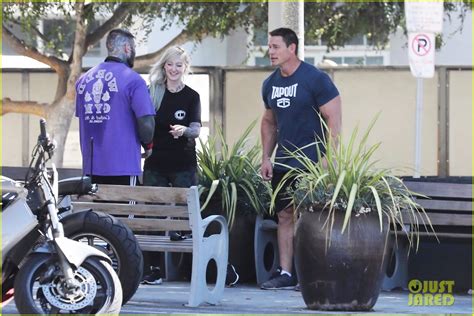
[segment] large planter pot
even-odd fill
[[[254,252],[254,234],[256,219],[256,214],[237,214],[232,227],[229,233],[229,262],[233,264],[239,276],[239,282],[246,283],[255,282],[256,278]]]
[[[373,213],[361,215],[357,217],[352,216],[350,223],[345,232],[341,234],[344,211],[335,211],[335,220],[331,235],[331,244],[326,250],[326,229],[323,225],[327,217],[327,212],[316,211],[314,212],[303,212],[298,220],[296,225],[294,245],[295,251],[295,264],[303,298],[309,309],[324,310],[338,310],[355,311],[370,310],[375,304],[380,292],[387,260],[386,251],[389,247],[387,240],[388,227],[386,220],[381,233],[377,215]]]

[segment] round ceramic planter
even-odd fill
[[[376,213],[364,214],[357,217],[352,216],[350,224],[342,235],[341,233],[344,211],[335,211],[335,220],[331,235],[331,243],[326,250],[327,230],[323,226],[327,216],[327,212],[310,212],[304,211],[296,223],[294,246],[295,250],[295,264],[303,298],[309,309],[322,310],[366,311],[372,309],[376,302],[381,289],[387,258],[386,251],[389,247],[387,240],[388,226],[385,220],[383,232],[380,231],[379,221]]]

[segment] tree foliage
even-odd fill
[[[262,2],[257,2],[246,5],[235,1],[227,2],[206,2],[202,1],[184,2],[137,2],[112,1],[100,3],[93,2],[85,5],[82,18],[87,26],[87,50],[97,43],[109,30],[117,26],[128,27],[132,26],[135,21],[140,20],[140,31],[144,31],[148,36],[157,20],[163,23],[162,30],[165,30],[177,24],[183,27],[183,30],[191,40],[201,40],[208,35],[217,37],[227,35],[231,31],[239,27],[244,27],[247,31],[251,25],[261,26],[261,21],[256,16],[255,12],[264,10],[266,4]],[[71,51],[66,51],[73,39],[76,13],[73,2],[20,2],[16,3],[3,3],[3,26],[10,30],[14,29],[21,30],[14,35],[22,40],[25,47],[37,47],[40,52],[65,59],[64,53],[70,57]],[[44,33],[41,28],[42,23],[50,19],[57,19],[63,21],[53,32]],[[93,22],[104,21],[101,25]],[[39,40],[42,44],[37,46]]]
[[[390,35],[396,31],[400,26],[406,34],[406,26],[404,10],[404,1],[378,1],[370,2],[360,1],[334,2],[309,2],[305,3],[305,35],[308,40],[315,40],[320,39],[331,49],[342,46],[351,40],[355,35],[365,35],[369,45],[379,48],[383,48],[388,42]],[[462,22],[464,19],[466,12],[472,8],[472,2],[466,0],[455,2],[444,2],[444,8],[449,20],[453,12],[459,12]]]
[[[237,1],[223,1],[207,2],[202,0],[186,2],[135,2],[111,1],[99,3],[93,2],[86,4],[82,13],[82,18],[87,26],[86,51],[95,45],[111,29],[120,25],[128,27],[139,18],[141,29],[147,35],[158,20],[162,22],[162,31],[179,24],[182,28],[187,40],[199,41],[207,36],[220,37],[239,27],[249,30],[253,27],[259,28],[266,27],[268,16],[267,11],[268,3],[264,1],[241,2]],[[382,48],[387,42],[390,34],[400,27],[405,28],[404,11],[404,2],[381,0],[368,2],[362,1],[336,1],[305,1],[305,37],[307,42],[321,40],[331,49],[342,46],[357,35],[366,35],[369,44]],[[71,50],[75,27],[75,10],[74,1],[69,2],[19,2],[3,3],[3,27],[9,30],[17,29],[15,34],[25,47],[37,49],[40,53],[71,62]],[[468,0],[444,3],[449,20],[452,12],[459,12],[462,21],[467,10],[472,9],[472,2]],[[46,33],[41,30],[41,24],[52,17],[64,22],[57,25],[53,32]],[[99,21],[106,21],[100,25]]]
[[[40,61],[51,67],[58,75],[58,82],[54,99],[50,104],[41,104],[34,102],[13,101],[9,99],[3,99],[2,114],[13,112],[32,113],[49,118],[51,132],[58,142],[59,148],[63,149],[69,127],[74,111],[74,84],[82,72],[82,57],[111,30],[117,27],[130,27],[139,23],[139,31],[146,36],[150,33],[155,23],[161,20],[164,30],[178,23],[183,29],[168,43],[156,51],[136,58],[135,65],[138,69],[149,65],[157,60],[163,50],[173,45],[180,45],[190,41],[199,41],[208,36],[223,36],[240,26],[247,30],[252,25],[261,25],[255,12],[263,10],[266,4],[262,2],[256,2],[249,5],[234,1],[213,3],[201,1],[189,2],[131,2],[125,1],[91,2],[3,2],[2,37],[17,53]],[[62,162],[63,154],[61,150],[54,156],[59,166]],[[54,26],[51,32],[43,25],[53,19]]]
[[[129,27],[139,22],[139,31],[145,34],[144,41],[159,20],[163,31],[177,25],[183,29],[168,43],[156,51],[137,57],[134,65],[138,68],[145,67],[156,61],[163,50],[172,45],[180,45],[190,41],[200,41],[208,36],[221,37],[240,27],[247,31],[253,28],[266,29],[268,17],[268,1],[239,2],[235,0],[207,2],[200,0],[183,2],[167,1],[146,2],[112,1],[101,2],[51,1],[44,2],[32,1],[2,2],[2,37],[18,54],[30,57],[48,65],[58,74],[58,82],[54,99],[50,104],[12,101],[8,99],[3,100],[2,114],[11,112],[32,113],[46,117],[53,121],[52,132],[60,146],[65,144],[65,139],[74,110],[74,84],[82,70],[82,57],[101,41],[109,31],[117,27]],[[404,28],[404,1],[350,1],[336,2],[321,0],[305,2],[305,33],[306,41],[322,40],[331,49],[342,46],[356,35],[365,35],[370,44],[382,48],[387,42],[390,34],[400,26]],[[472,9],[472,1],[464,0],[459,2],[445,3],[445,11],[449,13],[458,12],[463,20],[466,11]],[[54,28],[43,27],[53,18]],[[60,164],[62,155],[56,155]]]

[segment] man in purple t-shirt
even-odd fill
[[[92,177],[93,183],[135,185],[137,177],[141,172],[140,155],[140,144],[145,148],[145,155],[150,155],[153,143],[154,123],[154,110],[145,81],[132,69],[135,56],[135,47],[134,36],[128,31],[121,29],[115,29],[108,34],[106,42],[108,53],[106,60],[83,74],[76,84],[76,115],[79,119],[80,129],[80,139],[84,172]]]

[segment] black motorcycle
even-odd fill
[[[119,314],[122,301],[122,288],[117,275],[111,265],[111,259],[101,251],[86,244],[65,237],[63,227],[58,217],[58,178],[54,163],[49,171],[45,164],[53,156],[55,146],[46,133],[45,121],[41,119],[40,126],[41,131],[24,184],[2,176],[2,305],[14,296],[18,311],[22,314],[61,314],[65,313],[84,314]]]
[[[123,304],[125,304],[135,293],[141,281],[143,270],[143,259],[142,252],[136,239],[133,233],[127,225],[110,215],[96,210],[88,209],[81,210],[73,209],[72,204],[71,196],[93,195],[97,190],[97,185],[92,184],[90,177],[86,176],[61,180],[58,185],[60,198],[59,213],[60,220],[64,227],[65,236],[74,240],[86,243],[97,248],[109,256],[112,261],[112,266],[117,273],[121,282],[123,291]]]

